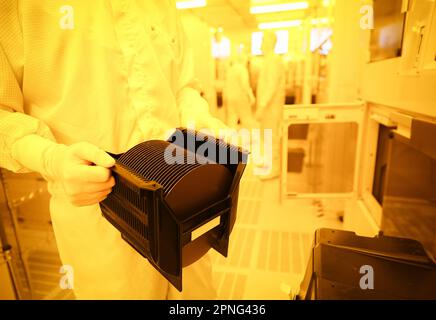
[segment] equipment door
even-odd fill
[[[366,111],[366,104],[362,102],[351,104],[338,104],[286,106],[284,112],[283,130],[281,184],[281,192],[282,200],[288,198],[312,198],[316,199],[329,198],[350,198],[357,193],[360,155],[362,143],[364,116]]]

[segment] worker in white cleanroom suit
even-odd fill
[[[260,170],[265,174],[260,175],[262,179],[270,179],[278,177],[280,170],[280,148],[281,122],[285,98],[285,77],[284,66],[281,57],[275,54],[274,51],[277,41],[277,37],[275,33],[269,31],[264,33],[262,45],[263,57],[263,62],[259,74],[256,95],[257,104],[256,113],[256,119],[261,122],[262,129],[268,129],[272,130],[272,145],[270,145],[264,150],[270,150],[272,153],[272,163],[260,163],[264,170]]]
[[[232,58],[226,73],[226,77],[224,89],[224,94],[226,106],[228,114],[227,119],[227,125],[232,128],[238,128],[238,122],[240,122],[241,127],[249,129],[257,127],[257,123],[252,112],[252,107],[255,103],[255,99],[250,84],[246,57],[242,54],[238,54]]]
[[[167,138],[169,130],[194,121],[197,127],[215,129],[225,125],[210,116],[207,104],[193,88],[193,63],[173,0],[136,1],[128,0],[100,1],[70,1],[68,6],[64,2],[35,0],[0,0],[0,165],[15,172],[38,171],[47,179],[51,195],[50,210],[58,248],[63,265],[71,266],[75,296],[80,299],[118,299],[215,298],[208,259],[203,259],[184,270],[184,292],[180,294],[141,256],[122,239],[119,232],[102,217],[99,204],[111,191],[114,182],[109,169],[115,161],[104,152],[121,153],[146,140]]]

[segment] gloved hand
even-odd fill
[[[21,139],[16,142],[13,147],[13,154],[14,158],[27,168],[40,173],[48,180],[61,186],[63,193],[72,204],[76,206],[87,206],[97,204],[105,199],[115,184],[114,178],[111,176],[109,168],[115,164],[115,160],[102,150],[92,144],[83,142],[67,146],[47,141],[39,136],[32,135]]]
[[[115,185],[115,181],[111,174],[109,168],[115,165],[115,160],[102,150],[95,146],[89,143],[82,142],[70,146],[58,145],[53,146],[46,151],[45,158],[46,169],[48,178],[61,184],[66,195],[71,203],[76,206],[87,206],[97,204],[105,199]]]

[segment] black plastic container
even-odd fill
[[[116,164],[112,171],[116,182],[113,192],[101,204],[103,216],[120,231],[123,239],[142,255],[171,283],[180,291],[182,290],[182,268],[196,261],[213,248],[223,255],[227,256],[230,236],[236,217],[239,183],[246,165],[248,154],[243,150],[202,134],[184,129],[178,129],[168,141],[147,141],[133,148],[124,154],[115,156]],[[179,153],[178,163],[171,163],[168,157]],[[208,148],[210,152],[197,153]]]
[[[430,300],[436,299],[436,264],[432,258],[418,241],[381,235],[371,238],[358,236],[352,232],[328,229],[321,229],[316,231],[312,253],[307,268],[304,280],[302,282],[298,299],[307,300],[407,300],[419,299]],[[362,278],[367,276],[368,267],[371,269],[372,287],[362,286]]]

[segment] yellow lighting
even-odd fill
[[[177,1],[176,4],[176,8],[180,10],[186,9],[190,9],[195,8],[205,7],[207,4],[206,0],[190,0],[188,1]]]
[[[312,18],[311,23],[315,25],[322,24],[327,24],[331,21],[330,20],[329,18],[315,18],[317,19],[313,19]]]
[[[229,38],[225,37],[224,37],[219,41],[221,42],[217,42],[215,38],[212,41],[212,54],[214,58],[226,58],[230,56],[231,54],[231,42]]]
[[[303,24],[303,20],[291,20],[287,21],[270,22],[262,23],[258,24],[258,28],[262,30],[269,29],[284,29],[294,27],[302,26]],[[317,18],[315,19],[311,19],[310,21],[312,25],[329,24],[330,20],[329,18]]]
[[[323,0],[322,3],[322,4],[324,7],[328,7],[332,5],[333,3],[333,1],[331,0]]]
[[[309,8],[309,4],[306,0],[305,2],[301,2],[287,3],[270,5],[256,6],[250,8],[251,15],[252,14],[260,14],[278,12],[288,11],[299,10],[303,10]]]
[[[262,30],[269,29],[280,29],[294,27],[301,26],[302,24],[302,20],[290,20],[288,21],[268,22],[264,23],[260,23],[258,26],[258,28]]]
[[[287,30],[276,30],[278,31],[274,31],[277,36],[277,42],[274,51],[277,54],[284,54],[288,53],[289,37],[289,31]],[[262,49],[262,45],[263,37],[264,33],[262,31],[258,32],[253,32],[252,35],[252,46],[251,50],[253,55],[261,55],[263,54]]]

